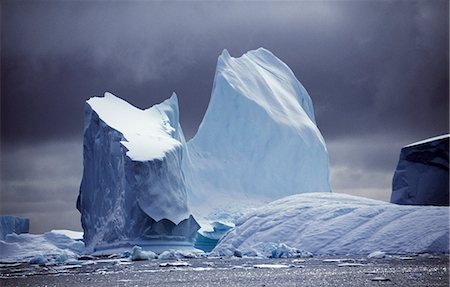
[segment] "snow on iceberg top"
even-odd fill
[[[288,66],[269,51],[263,48],[250,51],[237,58],[232,58],[226,49],[223,51],[218,60],[217,69],[216,73],[221,75],[227,82],[243,96],[263,107],[270,116],[275,120],[290,125],[297,126],[300,122],[304,124],[305,120],[299,119],[299,115],[306,115],[315,125],[315,119],[312,101],[306,90],[303,86],[296,78],[292,71]]]
[[[443,135],[442,135],[430,138],[424,140],[409,144],[409,145],[404,146],[404,148],[415,146],[431,142],[443,139],[450,138],[450,134],[445,134]]]
[[[146,161],[164,158],[166,152],[182,146],[180,142],[174,138],[175,128],[178,124],[178,100],[175,93],[167,100],[150,108],[143,110],[135,107],[110,93],[106,92],[103,97],[92,97],[86,102],[107,125],[123,134],[125,140],[120,142],[128,149],[127,154],[132,160],[139,161]]]

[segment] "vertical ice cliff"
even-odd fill
[[[181,167],[184,137],[179,124],[178,102],[175,94],[169,99],[160,104],[145,110],[138,109],[109,93],[105,93],[105,97],[94,97],[88,100],[85,107],[84,148],[84,169],[77,206],[80,212],[86,245],[93,250],[113,245],[117,246],[120,242],[141,241],[156,239],[191,241],[199,227],[188,210],[184,179]]]
[[[298,80],[288,66],[266,49],[261,48],[249,52],[238,58],[232,58],[225,49],[219,57],[209,106],[197,133],[187,144],[188,156],[184,158],[183,165],[188,185],[188,193],[191,203],[191,209],[202,215],[215,213],[212,217],[220,217],[221,211],[240,210],[244,206],[250,207],[289,195],[308,192],[331,192],[328,155],[324,140],[316,125],[312,101],[306,90]]]
[[[29,219],[24,217],[7,215],[3,215],[1,216],[0,217],[0,240],[4,240],[6,237],[6,235],[14,233],[16,234],[27,233],[29,232]]]
[[[399,204],[412,205],[449,205],[449,134],[441,136],[408,145],[402,148],[399,161],[393,179],[393,189],[390,202]]]

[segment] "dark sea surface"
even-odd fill
[[[244,258],[201,258],[177,260],[155,260],[131,262],[126,259],[106,259],[86,260],[63,265],[38,266],[26,263],[6,264],[0,264],[0,286],[165,286],[449,286],[449,255],[422,255],[420,256],[398,256],[381,259],[369,259],[362,257],[318,257],[299,259],[266,259]]]

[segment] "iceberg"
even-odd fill
[[[312,101],[305,89],[296,78],[290,68],[266,49],[262,48],[249,52],[238,58],[232,58],[225,49],[218,59],[211,99],[206,114],[194,138],[186,143],[180,126],[177,96],[173,94],[171,98],[146,110],[138,109],[109,93],[102,97],[93,97],[86,102],[84,136],[84,172],[76,208],[80,211],[86,246],[93,252],[136,245],[145,246],[142,242],[163,241],[194,242],[204,250],[212,249],[219,238],[234,226],[233,222],[245,212],[262,204],[289,195],[306,192],[331,192],[328,154],[324,140],[316,125]],[[195,232],[200,228],[197,219],[202,227],[201,233]]]
[[[279,255],[282,250],[285,257],[299,257],[310,252],[314,255],[368,255],[376,251],[388,254],[423,253],[449,253],[449,208],[432,206],[409,206],[401,205],[337,193],[305,193],[286,197],[270,203],[246,214],[236,222],[236,227],[226,234],[219,242],[212,252],[213,255],[232,255],[238,251],[243,254],[264,254],[271,257],[275,255],[266,253],[270,247]]]
[[[210,227],[213,229],[204,228],[200,229],[197,233],[194,246],[195,248],[208,252],[212,251],[217,244],[217,243],[228,231],[234,227],[234,224],[227,225],[217,221],[213,221]]]
[[[29,231],[29,219],[24,217],[15,216],[7,215],[4,215],[0,216],[0,240],[4,240],[8,234],[9,234],[16,233],[14,234],[28,233]]]
[[[154,252],[150,251],[143,251],[141,247],[139,246],[134,246],[131,251],[131,254],[130,259],[133,261],[140,261],[152,259],[156,259],[158,257]]]
[[[308,192],[331,192],[328,154],[324,139],[316,125],[313,106],[310,96],[288,66],[266,49],[260,48],[249,52],[235,59],[225,49],[218,59],[211,98],[206,113],[196,134],[186,145],[186,155],[183,159],[183,169],[185,176],[190,208],[203,227],[214,221],[221,223],[233,222],[238,214],[267,202],[289,195]]]
[[[90,252],[131,246],[138,244],[145,248],[145,241],[151,246],[160,240],[184,246],[191,245],[199,226],[188,209],[184,177],[181,167],[184,137],[179,122],[178,100],[175,93],[167,100],[148,109],[142,110],[135,107],[109,93],[105,93],[104,97],[93,97],[86,102],[85,109],[84,144],[84,170],[76,209],[80,210],[85,244]]]
[[[404,147],[401,150],[399,161],[393,179],[393,184],[391,198],[392,203],[408,205],[426,205],[449,206],[449,134],[447,134],[411,144]]]

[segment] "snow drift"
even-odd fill
[[[178,100],[175,94],[169,99],[160,104],[145,110],[138,109],[109,93],[105,93],[105,97],[94,97],[88,100],[85,107],[84,148],[84,169],[77,206],[80,211],[85,243],[91,249],[100,249],[112,243],[116,248],[121,241],[125,244],[131,241],[143,241],[163,238],[167,240],[192,241],[199,226],[190,214],[187,204],[185,185],[181,167],[184,137],[179,123]]]
[[[82,253],[85,247],[84,243],[80,240],[74,240],[63,234],[52,232],[47,232],[47,233],[36,235],[38,234],[10,234],[6,236],[4,240],[0,240],[0,257],[2,262],[14,262],[27,261],[34,257],[38,257],[49,258],[61,255],[68,257],[75,258]]]
[[[277,252],[277,246],[289,250],[295,255],[302,251],[308,251],[316,255],[339,255],[354,254],[367,255],[374,251],[381,251],[391,254],[414,253],[449,253],[449,207],[415,206],[403,206],[349,195],[330,193],[310,193],[290,196],[270,203],[244,216],[236,222],[236,227],[224,236],[212,252],[222,255],[233,255],[237,250],[243,254],[265,254],[268,249]]]
[[[408,145],[402,148],[399,161],[393,179],[393,189],[391,199],[391,203],[414,205],[449,205],[449,134],[436,137]]]
[[[227,220],[233,222],[235,215],[246,209],[289,195],[307,192],[330,192],[328,155],[324,140],[316,125],[311,98],[288,66],[266,49],[262,48],[249,52],[238,58],[232,58],[225,49],[218,59],[212,94],[207,111],[196,135],[187,144],[187,156],[183,158],[183,169],[185,173],[190,206],[197,218],[219,219],[222,223]]]

